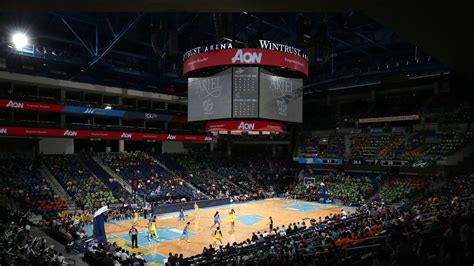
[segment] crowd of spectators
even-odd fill
[[[350,154],[344,155],[344,134],[337,133],[322,137],[315,137],[309,138],[297,148],[297,156],[311,158],[311,157],[326,158],[378,159],[388,159],[407,160],[414,163],[418,160],[426,160],[430,161],[442,159],[442,157],[449,156],[466,146],[474,141],[474,132],[469,130],[465,131],[454,131],[445,133],[441,133],[429,130],[422,130],[409,133],[394,132],[374,133],[363,132],[364,130],[355,131],[350,134]]]
[[[117,203],[118,201],[113,195],[111,191],[88,169],[76,154],[68,154],[64,155],[49,155],[42,157],[51,172],[70,196],[76,201],[77,206],[87,209],[95,208],[103,206],[109,203]]]
[[[266,191],[275,191],[279,184],[287,179],[294,181],[298,169],[297,164],[289,160],[268,158],[261,155],[253,154],[234,154],[231,156],[201,156],[201,161],[210,169],[234,182],[246,190],[255,193]]]
[[[134,192],[142,196],[146,196],[147,201],[160,203],[165,202],[178,202],[183,200],[199,200],[208,198],[205,195],[196,191],[178,176],[173,176],[161,166],[157,158],[148,153],[140,151],[132,151],[134,152],[114,153],[104,153],[100,154],[102,161],[119,175],[129,182]]]
[[[129,266],[144,266],[146,262],[144,258],[142,253],[138,252],[136,253],[118,246],[117,243],[102,242],[100,243],[94,243],[88,247],[84,254],[84,260],[91,265],[97,265],[110,266],[114,265]]]
[[[411,196],[415,193],[421,192],[425,189],[432,183],[433,179],[431,176],[401,176],[397,177],[392,177],[388,179],[390,180],[382,184],[379,192],[379,196],[382,201],[390,203],[398,201],[401,199]]]
[[[441,142],[432,146],[431,147],[427,154],[433,156],[437,159],[441,158],[441,157],[450,155],[464,147],[468,143],[474,140],[474,131],[468,131],[460,133],[458,132],[445,133],[441,135]]]
[[[338,199],[347,205],[356,205],[368,199],[373,194],[374,190],[372,178],[367,174],[363,174],[337,173],[333,171],[320,171],[311,173],[306,172],[305,175],[315,179],[313,181],[308,183],[300,182],[292,188],[290,194],[302,199],[314,201],[318,201],[320,194],[320,184],[324,183],[326,190],[326,194],[331,198]]]
[[[354,158],[373,157],[386,155],[392,150],[387,148],[391,147],[394,148],[402,136],[399,134],[384,134],[380,135],[364,134],[357,134],[351,138],[351,156]]]
[[[165,164],[176,173],[192,184],[198,189],[207,195],[211,196],[212,198],[231,197],[237,197],[246,194],[245,190],[228,181],[228,180],[217,174],[206,166],[202,161],[201,155],[197,154],[164,154],[163,157]]]
[[[306,139],[302,145],[298,147],[298,156],[310,158],[312,157],[323,158],[338,158],[344,155],[345,148],[344,141],[344,134],[332,134],[328,136],[323,136],[313,137]]]
[[[36,237],[30,233],[31,227],[28,223],[26,213],[21,213],[13,211],[9,211],[9,216],[5,215],[6,210],[2,209],[0,210],[4,212],[2,220],[0,223],[0,233],[2,237],[0,241],[0,265],[36,265],[40,266],[49,265],[57,266],[62,265],[66,260],[63,254],[56,251],[53,245],[48,245],[46,238]]]
[[[474,259],[473,251],[473,201],[474,183],[472,177],[463,176],[452,180],[428,198],[407,201],[404,205],[398,207],[377,202],[364,204],[354,213],[341,212],[317,219],[311,219],[311,224],[290,225],[268,232],[258,233],[243,242],[230,244],[224,247],[210,247],[201,254],[189,258],[190,262],[213,265],[237,263],[243,265],[335,265],[339,264],[350,265],[449,265],[471,265]]]
[[[85,224],[91,224],[93,220],[93,215],[92,211],[83,210],[73,213],[69,211],[64,211],[59,213],[57,217],[51,219],[47,219],[43,220],[43,223],[45,230],[48,234],[59,242],[66,246],[69,251],[78,244],[82,239],[87,238],[84,228]]]
[[[29,210],[37,214],[49,217],[54,217],[60,211],[67,209],[67,205],[62,199],[57,196],[38,170],[38,163],[31,157],[19,154],[7,154],[0,156],[0,190],[12,200],[20,205],[20,208],[25,211]]]

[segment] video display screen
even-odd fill
[[[261,69],[260,72],[259,117],[268,119],[279,120],[294,122],[302,122],[303,87],[303,83],[302,79],[296,79],[280,77],[275,75],[268,71]]]
[[[200,78],[188,78],[188,121],[195,121],[219,119],[231,117],[232,95],[232,69],[229,69],[210,77]]]

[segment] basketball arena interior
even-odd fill
[[[473,191],[474,187],[474,95],[471,90],[474,79],[472,28],[466,11],[429,3],[423,6],[372,5],[365,2],[347,1],[347,8],[319,0],[306,5],[301,1],[201,1],[129,1],[102,1],[10,1],[0,12],[0,225],[0,265],[133,265],[440,265],[474,265]]]

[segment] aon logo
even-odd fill
[[[16,108],[20,109],[24,108],[24,103],[21,102],[9,101],[6,107],[12,108]]]
[[[168,135],[167,138],[169,140],[176,140],[176,135]]]
[[[132,134],[130,133],[124,133],[126,132],[122,133],[121,138],[132,138]]]
[[[243,52],[240,48],[236,53],[232,59],[232,63],[247,63],[251,64],[256,63],[261,63],[262,55],[262,53],[260,53],[252,52],[254,53],[248,52],[243,53]]]
[[[64,136],[77,136],[77,131],[66,130],[64,133]]]
[[[238,129],[247,130],[253,130],[255,127],[255,123],[246,123],[242,121],[239,125],[238,128]]]

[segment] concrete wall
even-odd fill
[[[39,152],[45,154],[73,154],[74,152],[74,139],[70,138],[44,138],[39,140]]]

